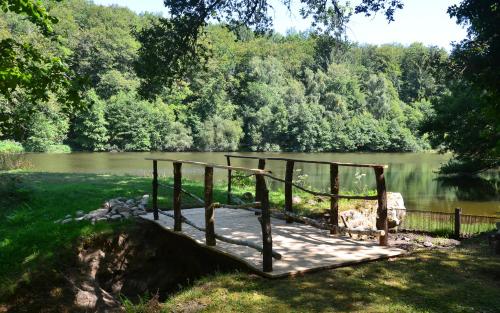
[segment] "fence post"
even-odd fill
[[[259,187],[259,183],[260,182],[256,181],[255,199],[255,201],[260,202],[261,202],[261,193],[262,189],[260,188]],[[265,159],[259,159],[258,165],[258,169],[262,169],[262,171],[265,167],[266,161]]]
[[[339,223],[338,201],[339,201],[338,197],[331,197],[330,202],[330,225],[337,227],[331,229],[330,234],[336,234],[338,229]],[[339,183],[338,164],[330,164],[330,193],[335,195],[339,195]]]
[[[174,221],[174,231],[182,231],[182,225],[181,204],[181,191],[182,185],[181,187],[182,171],[181,173],[182,163],[176,162],[173,163],[174,175],[173,198]]]
[[[384,171],[383,167],[375,167],[374,170],[376,178],[377,190],[377,198],[378,202],[377,215],[376,225],[378,230],[384,230],[385,234],[379,237],[379,244],[382,246],[388,246],[388,233],[387,210],[387,197],[385,180],[384,175]]]
[[[209,246],[215,246],[216,244],[215,234],[214,219],[213,194],[213,167],[205,167],[204,193],[205,209],[205,226],[206,244]]]
[[[227,194],[227,203],[230,204],[231,204],[231,200],[232,182],[232,170],[230,169],[228,169],[228,173]],[[226,155],[227,165],[230,166],[231,166],[231,162],[230,157],[229,155]]]
[[[294,165],[294,161],[290,160],[289,159],[286,163],[285,181],[285,211],[288,212],[292,213],[293,211],[293,198],[292,185],[293,175]],[[294,221],[289,217],[287,215],[286,219],[286,223],[291,223]]]
[[[158,210],[158,175],[157,164],[157,160],[153,160],[153,180],[152,185],[153,189],[152,193],[153,201],[153,212],[154,220],[158,220],[159,219]]]
[[[455,215],[454,232],[455,238],[458,239],[460,238],[461,230],[461,217],[462,209],[460,208],[455,208]]]
[[[272,243],[271,226],[271,222],[269,202],[269,192],[266,186],[265,180],[263,175],[257,174],[256,176],[257,184],[260,190],[261,198],[261,226],[262,230],[263,250],[263,272],[270,272],[273,270],[272,257]]]

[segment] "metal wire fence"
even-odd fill
[[[402,222],[398,228],[399,230],[428,232],[443,235],[451,235],[455,234],[457,225],[461,237],[467,237],[484,232],[490,231],[496,229],[496,223],[500,221],[500,216],[484,216],[460,214],[452,213],[415,210],[406,210],[406,212]],[[457,218],[460,221],[457,223]]]

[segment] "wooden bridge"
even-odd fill
[[[391,257],[405,253],[404,250],[388,247],[387,226],[387,200],[384,176],[384,165],[374,164],[360,164],[302,160],[283,158],[264,158],[230,155],[226,155],[227,165],[173,159],[147,158],[153,162],[153,212],[142,218],[154,221],[168,231],[191,239],[195,243],[223,254],[245,264],[259,274],[269,277],[277,277],[310,271],[341,266]],[[338,200],[343,199],[366,199],[378,201],[377,219],[377,230],[358,230],[339,225]],[[374,169],[377,185],[377,196],[339,194],[338,170],[340,166],[359,167],[369,167]],[[294,214],[292,203],[293,187],[311,194],[330,198],[330,219],[328,224]],[[300,162],[329,165],[331,177],[330,193],[309,190],[293,182],[293,174],[294,164]],[[164,212],[158,208],[158,166],[158,162],[168,162],[173,164],[173,210]],[[249,176],[255,176],[255,202],[233,204],[232,186],[233,172],[242,172]],[[187,191],[182,188],[182,165],[204,167],[204,195],[203,199]],[[285,210],[280,214],[271,213],[266,179],[271,179],[285,184]],[[228,174],[228,204],[213,202],[213,175],[214,169],[226,170]],[[273,176],[271,172],[265,169],[266,160],[274,160],[286,162],[286,173],[284,179]],[[258,168],[253,169],[231,165],[231,158],[258,159]],[[186,194],[200,203],[204,207],[181,210],[182,194]],[[379,237],[379,242],[354,240],[344,235],[361,234]]]

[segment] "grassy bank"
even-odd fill
[[[271,281],[244,274],[229,274],[207,277],[158,306],[160,310],[167,312],[194,307],[210,312],[286,312],[329,311],[342,312],[494,312],[500,305],[500,259],[489,254],[483,241],[473,240],[469,244],[457,250],[427,252],[389,262],[379,262],[318,273],[290,279]],[[62,271],[61,265],[73,254],[77,239],[115,231],[119,228],[127,228],[130,222],[91,224],[87,222],[57,224],[53,222],[79,210],[86,212],[96,209],[106,200],[117,196],[134,197],[151,192],[151,179],[146,177],[136,177],[82,174],[58,174],[18,172],[0,174],[0,300],[14,293],[19,284],[30,284],[32,277],[38,273],[57,273]],[[198,195],[202,195],[203,187],[201,183],[184,181],[184,188]],[[160,207],[169,207],[171,190],[161,187]],[[226,202],[225,185],[217,185],[214,192],[215,201]],[[236,192],[240,195],[253,189],[250,184],[240,183]],[[278,205],[282,204],[283,198],[276,193],[271,193],[272,202]],[[140,306],[129,306],[130,311],[142,311]],[[185,197],[186,206],[197,205]],[[310,199],[302,195],[304,205]],[[329,207],[327,201],[320,204]]]
[[[93,225],[88,222],[76,222],[65,224],[53,223],[69,214],[74,216],[77,211],[88,212],[101,206],[104,201],[116,197],[135,197],[151,192],[151,179],[147,177],[115,176],[109,175],[44,173],[23,172],[0,173],[0,296],[11,293],[20,281],[29,281],[31,273],[41,268],[49,268],[54,265],[54,261],[65,257],[65,254],[70,254],[78,238],[90,237],[99,234],[113,231],[114,228],[124,226],[123,223],[98,223]],[[160,185],[159,204],[161,208],[171,208],[171,190]],[[183,181],[183,188],[197,195],[203,195],[203,186],[201,182]],[[214,190],[214,200],[222,203],[226,202],[226,186],[218,183]],[[240,184],[235,190],[237,195],[253,191],[249,184]],[[284,203],[283,194],[276,192],[271,194],[272,201],[278,205]],[[187,207],[200,206],[190,197],[183,197],[183,205]],[[162,179],[164,184],[171,184],[170,180]]]

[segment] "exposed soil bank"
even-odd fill
[[[130,229],[110,235],[97,237],[82,243],[76,249],[75,257],[60,261],[65,266],[56,272],[34,274],[29,283],[21,284],[10,301],[10,305],[0,310],[11,312],[108,312],[121,311],[120,297],[125,297],[134,302],[147,295],[157,295],[160,301],[182,287],[187,286],[200,277],[219,272],[226,272],[245,269],[238,263],[211,251],[197,247],[189,240],[167,233],[154,223],[138,221]]]

